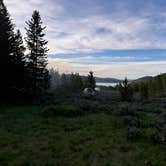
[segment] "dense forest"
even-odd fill
[[[39,11],[34,10],[30,19],[25,22],[26,37],[23,38],[20,30],[16,28],[4,2],[0,0],[0,74],[1,78],[0,85],[0,166],[84,166],[88,165],[97,166],[162,166],[166,165],[166,102],[166,74],[161,74],[154,77],[146,77],[135,80],[128,80],[127,77],[122,81],[118,83],[115,87],[97,86],[94,74],[91,70],[86,76],[82,76],[78,73],[64,74],[60,74],[54,69],[49,69],[47,57],[48,49],[45,31],[46,27],[43,24]]]
[[[48,50],[47,47],[47,41],[43,39],[45,35],[42,31],[46,28],[42,24],[40,15],[38,11],[34,11],[30,20],[26,22],[27,27],[26,28],[26,35],[25,39],[26,43],[26,48],[23,44],[22,36],[19,30],[15,30],[15,25],[13,24],[7,9],[2,0],[0,2],[0,36],[1,58],[1,70],[0,68],[1,74],[1,82],[0,86],[1,90],[1,101],[23,100],[29,99],[34,100],[38,98],[39,96],[44,94],[49,87],[49,73],[46,67],[47,63],[46,54]],[[25,54],[25,51],[29,53]]]

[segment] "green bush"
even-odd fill
[[[156,123],[156,126],[155,126],[157,130],[155,137],[154,137],[156,142],[166,144],[166,114],[164,111],[159,117]]]
[[[134,140],[138,138],[140,134],[140,132],[138,128],[134,126],[133,127],[129,127],[127,133],[127,138],[131,140]]]
[[[132,117],[138,116],[138,112],[137,108],[133,108],[133,106],[129,105],[122,105],[124,106],[120,106],[119,115],[122,116],[134,116]]]
[[[140,121],[138,117],[132,117],[134,118],[130,121],[129,125],[132,126],[139,127],[140,125]]]
[[[102,104],[98,106],[98,109],[100,112],[111,113],[113,109],[110,105],[106,104]]]
[[[83,99],[85,100],[81,100],[79,103],[80,108],[84,111],[84,113],[88,114],[91,113],[96,113],[101,111],[98,109],[100,107],[100,103],[98,101],[94,101]]]
[[[113,109],[111,105],[109,104],[104,104],[99,102],[99,101],[94,100],[90,100],[82,99],[84,100],[80,100],[79,103],[80,108],[84,111],[85,114],[98,113],[104,112],[107,113],[111,113]]]
[[[45,106],[41,111],[43,112],[41,113],[47,116],[58,116],[73,117],[82,115],[82,111],[81,110],[78,106],[72,105],[56,105],[50,104],[52,105]]]
[[[159,119],[158,117],[156,127],[160,130],[162,130],[166,128],[166,114],[164,111],[161,115],[160,113]]]

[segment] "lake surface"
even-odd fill
[[[104,86],[109,87],[110,86],[114,87],[119,83],[109,83],[97,82],[96,85],[99,86]]]

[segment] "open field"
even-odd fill
[[[156,118],[156,113],[142,113],[142,119],[149,128],[141,128],[141,132],[144,136],[134,141],[128,140],[126,134],[126,128],[123,117],[115,115],[102,113],[93,114],[80,117],[71,118],[57,117],[52,117],[46,118],[41,115],[39,107],[14,107],[10,108],[0,108],[0,166],[146,166],[149,161],[155,166],[166,166],[166,146],[161,144],[155,144],[149,139],[145,139],[147,133],[150,129],[152,125],[147,125],[147,123],[153,123]]]

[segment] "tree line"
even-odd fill
[[[82,93],[85,88],[89,88],[90,89],[95,90],[96,84],[95,78],[94,78],[92,70],[91,73],[90,71],[88,76],[80,76],[79,73],[64,74],[64,73],[60,75],[59,72],[53,69],[51,69],[49,70],[50,76],[50,87],[51,91],[55,93],[55,92],[60,93],[61,93],[61,95],[78,93]]]
[[[166,74],[161,74],[159,75],[146,80],[142,80],[129,83],[129,82],[126,77],[125,80],[117,86],[118,91],[119,90],[121,97],[122,100],[124,101],[141,100],[147,100],[152,98],[161,97],[165,97],[166,95]]]
[[[145,81],[141,81],[139,82],[133,83],[132,87],[134,92],[135,92],[139,93],[142,99],[149,99],[155,97],[162,97],[166,96],[166,74],[161,74],[157,76]]]
[[[0,101],[19,100],[26,100],[24,99],[36,100],[40,96],[45,93],[49,87],[49,73],[47,69],[47,54],[48,50],[47,45],[48,42],[45,40],[45,36],[44,31],[46,27],[44,27],[41,18],[39,11],[34,11],[30,20],[26,21],[26,38],[25,36],[26,48],[24,45],[22,36],[20,30],[15,30],[15,26],[12,22],[10,15],[3,1],[4,0],[0,0],[0,53],[1,57],[0,64],[0,74],[1,78],[0,85]]]

